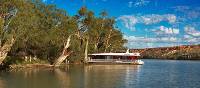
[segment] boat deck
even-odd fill
[[[91,59],[93,60],[89,60],[88,63],[91,64],[128,64],[137,65],[141,65],[142,64],[138,63],[134,60],[121,60],[107,59],[102,59],[104,60],[100,59]]]

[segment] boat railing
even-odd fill
[[[120,61],[125,62],[131,62],[136,60],[124,59],[91,59],[88,61],[92,61],[99,62],[97,61],[101,62],[99,61],[112,62]]]

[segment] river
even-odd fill
[[[200,88],[200,61],[194,61],[172,60],[142,60],[146,63],[143,65],[85,65],[87,66],[79,65],[70,65],[62,68],[52,69],[54,68],[36,69],[16,70],[8,71],[4,71],[0,72],[0,88]]]

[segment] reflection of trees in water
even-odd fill
[[[5,81],[0,78],[0,88],[6,88],[5,83]]]
[[[121,86],[126,86],[123,84],[129,84],[128,81],[135,78],[139,70],[138,66],[128,65],[85,65],[87,66],[81,65],[71,65],[61,68],[38,69],[30,69],[13,71],[6,73],[2,75],[2,79],[5,79],[5,81],[0,79],[0,88],[4,88],[4,84],[6,87],[13,88],[50,88],[48,87],[55,88],[113,88]],[[7,84],[5,83],[10,83],[8,84]],[[9,85],[9,84],[11,84],[13,85]]]
[[[30,69],[16,70],[3,73],[2,79],[5,79],[6,85],[5,83],[6,87],[11,88],[48,88],[50,87],[55,88],[59,88],[58,81],[55,77],[53,72],[51,68],[45,69],[41,69],[33,68],[35,69]]]
[[[60,68],[54,69],[54,70],[56,77],[60,80],[58,80],[62,87],[63,88],[113,88],[121,86],[123,84],[128,84],[128,81],[137,77],[137,73],[139,68],[139,66],[133,65],[88,65],[84,66],[76,65],[71,65],[64,68]]]
[[[55,73],[57,80],[58,78],[59,83],[62,87],[60,88],[113,88],[121,86],[123,84],[129,84],[128,80],[129,81],[134,78],[137,77],[137,73],[139,70],[139,66],[135,65],[88,65],[84,66],[76,65],[70,65],[64,68],[60,68],[54,69],[54,73]]]
[[[70,78],[68,73],[67,73],[69,66],[66,66],[64,69],[56,68],[54,70],[55,75],[58,79],[59,83],[61,87],[62,88],[70,88]]]
[[[90,65],[85,67],[85,80],[83,81],[87,82],[85,84],[86,87],[84,88],[94,88],[96,87],[105,88],[103,87],[108,88],[113,88],[121,86],[125,86],[124,87],[126,86],[121,84],[130,84],[130,80],[138,79],[136,78],[139,67],[138,65]]]
[[[61,88],[83,88],[84,84],[84,80],[82,79],[84,79],[83,70],[83,66],[77,65],[69,65],[71,66],[67,66],[64,68],[60,68],[54,69],[55,74],[58,80],[60,85],[61,85]]]
[[[47,72],[49,71],[52,70],[51,68],[41,69],[40,68],[14,69],[13,70],[9,71],[10,74],[12,74],[12,75],[20,75],[20,77],[25,79],[29,79],[29,78],[36,77],[38,76],[39,77],[40,76],[39,74],[41,73],[41,70],[42,72]],[[23,77],[21,77],[22,75]],[[39,75],[39,76],[38,76]]]

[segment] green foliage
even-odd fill
[[[16,15],[10,19],[4,19],[0,18],[0,22],[1,32],[4,24],[8,24],[10,22],[6,31],[6,33],[2,40],[9,41],[9,36],[13,36],[16,40],[15,43],[10,52],[9,55],[15,57],[15,56],[23,58],[26,56],[38,57],[41,60],[47,60],[52,63],[54,59],[58,58],[61,53],[69,35],[73,35],[71,39],[71,45],[69,49],[73,53],[69,56],[70,62],[82,61],[84,57],[84,52],[87,38],[89,41],[89,53],[98,52],[117,52],[121,49],[124,49],[123,44],[127,41],[122,37],[122,33],[114,27],[115,23],[114,18],[107,18],[107,12],[104,11],[99,14],[102,16],[94,16],[95,13],[89,10],[85,7],[80,8],[80,9],[75,16],[68,16],[64,10],[56,8],[56,5],[47,5],[43,3],[39,0],[0,0],[0,12],[4,14],[9,13],[14,9],[18,11]],[[14,63],[10,58],[8,61]],[[16,61],[18,59],[12,58]],[[2,37],[2,32],[1,35]]]
[[[23,60],[21,58],[11,57],[7,57],[7,59],[3,62],[9,65],[12,64],[22,64]]]

